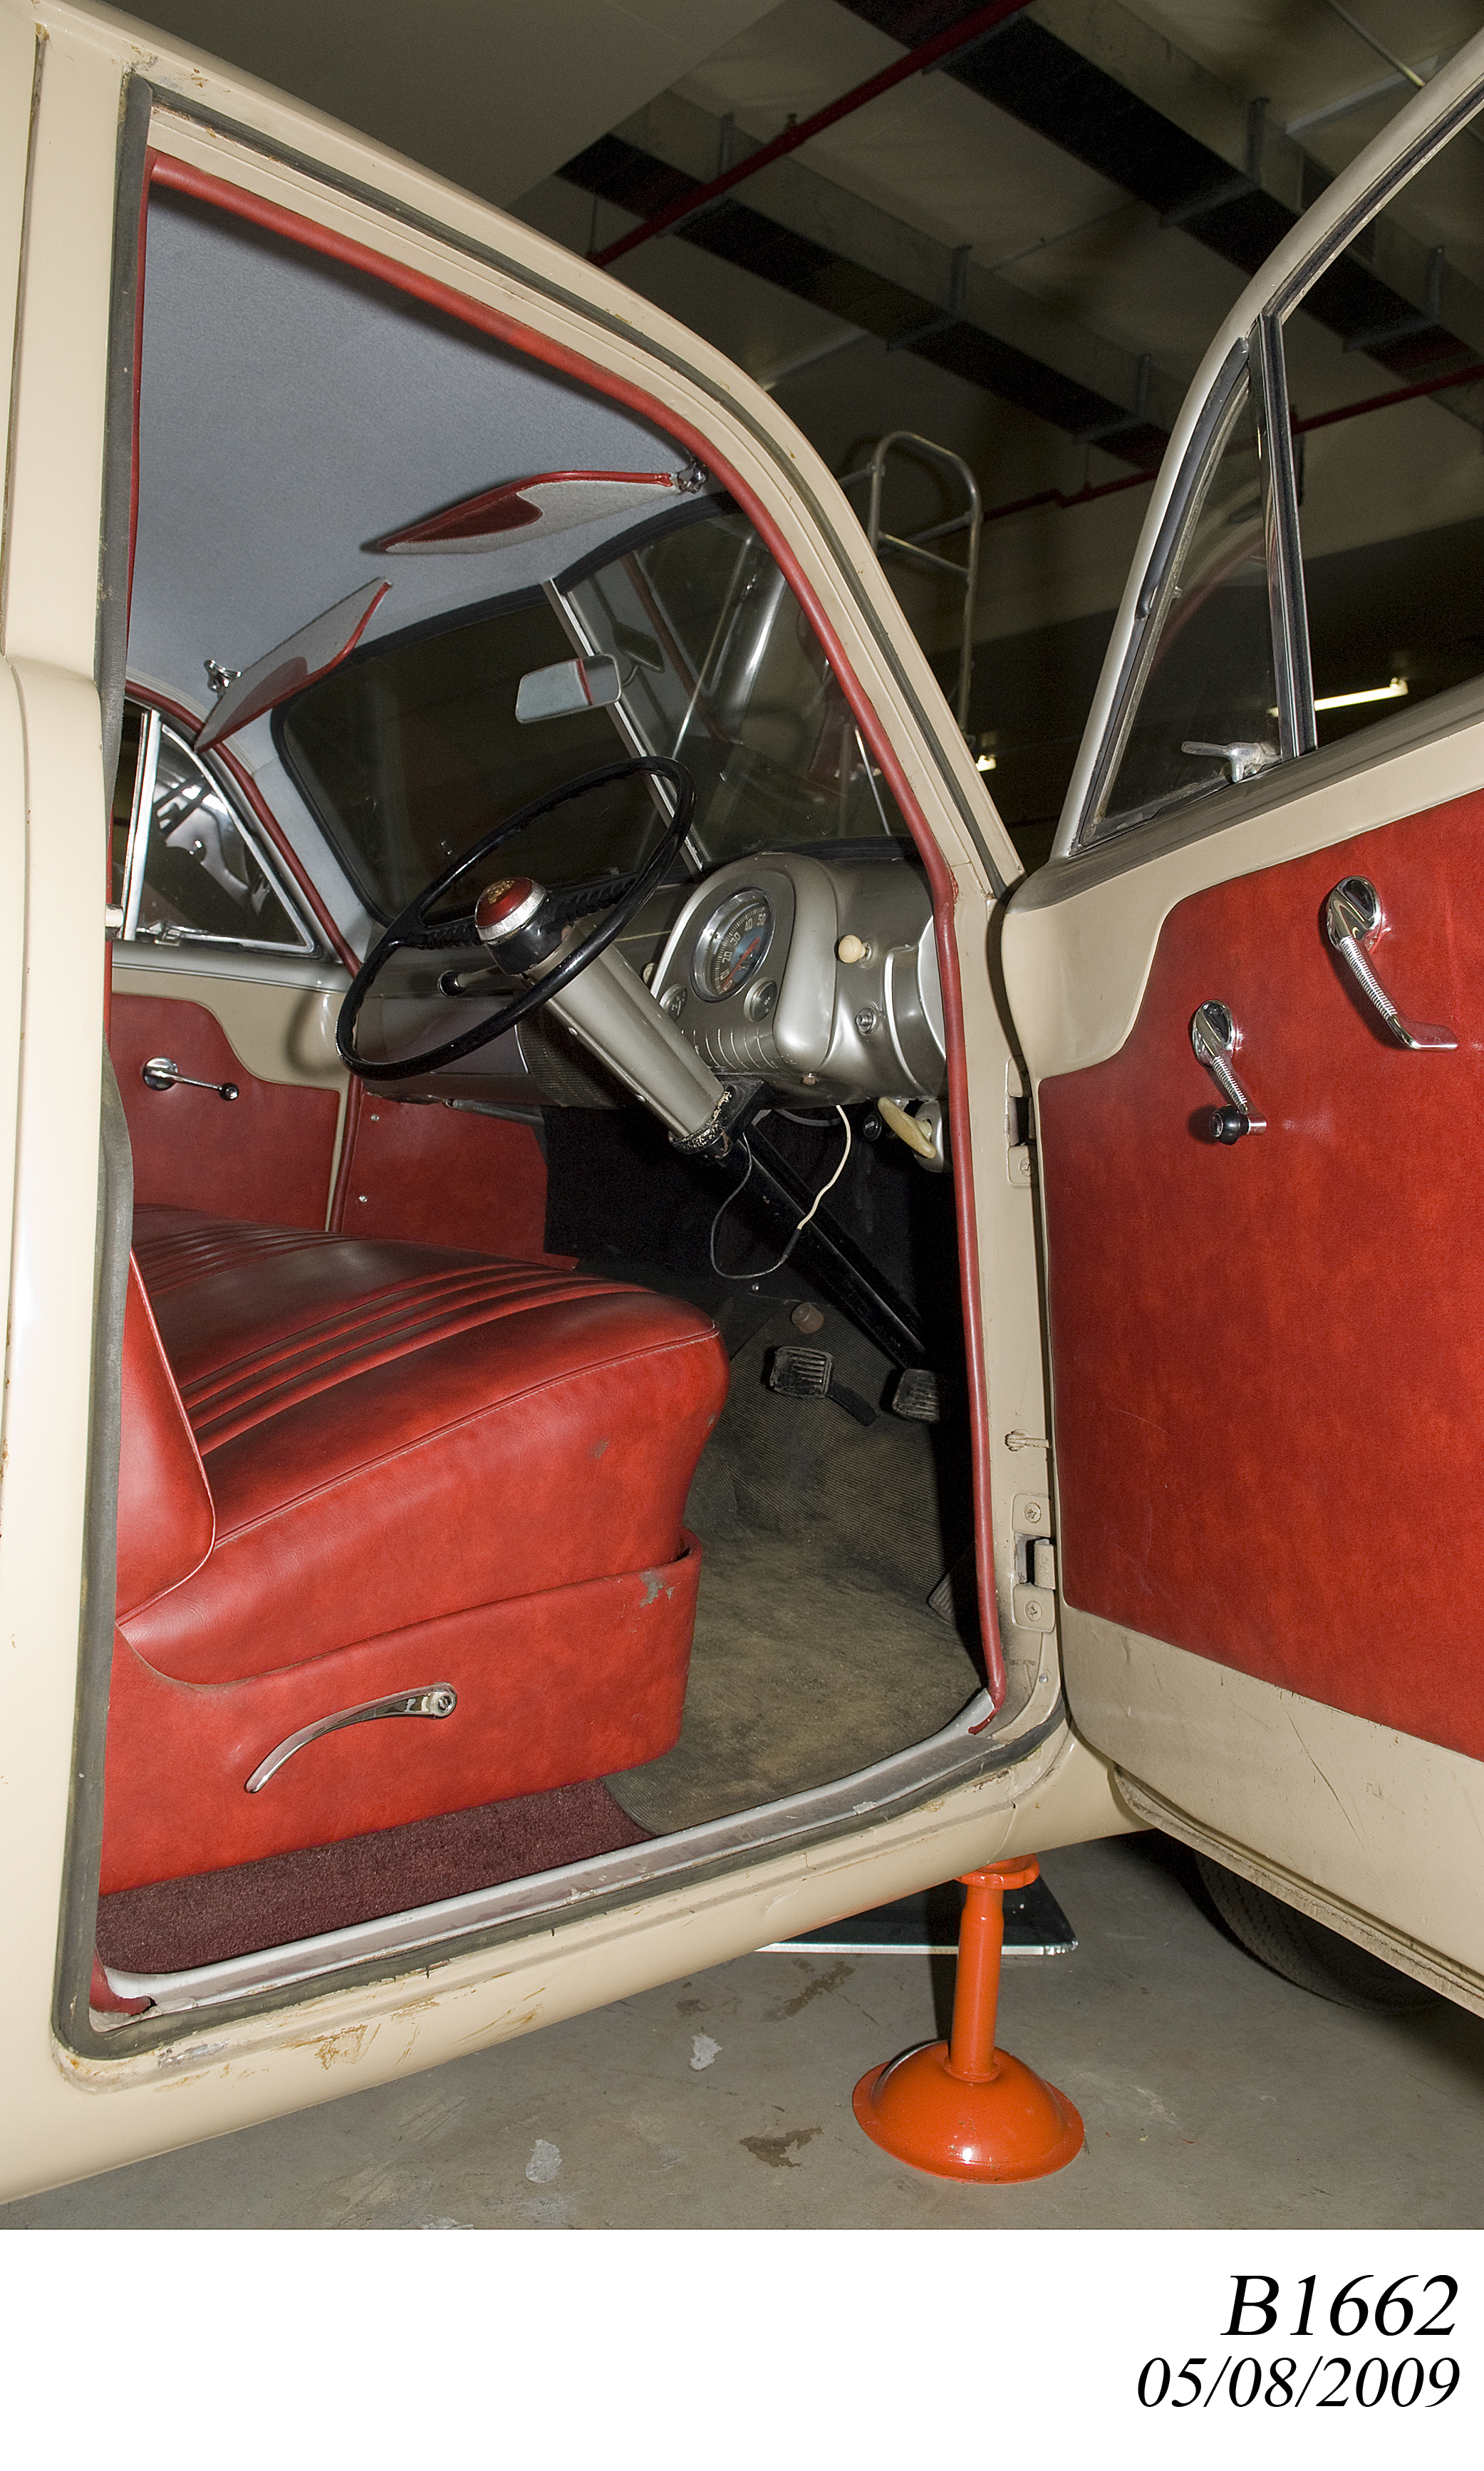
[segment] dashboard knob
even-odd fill
[[[855,965],[870,957],[871,946],[854,933],[847,933],[838,940],[836,950],[838,960],[845,965]]]

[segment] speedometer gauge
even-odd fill
[[[738,993],[750,982],[767,952],[772,937],[773,918],[771,904],[760,890],[744,890],[734,894],[718,906],[697,939],[692,978],[697,993],[710,1001],[720,1001]]]

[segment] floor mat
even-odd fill
[[[660,1759],[608,1778],[624,1807],[658,1835],[832,1781],[932,1734],[973,1697],[983,1680],[972,1614],[960,1625],[930,1612],[926,1599],[969,1535],[969,1439],[961,1424],[905,1424],[884,1410],[864,1429],[830,1400],[780,1397],[766,1386],[771,1349],[797,1338],[786,1298],[775,1298],[762,1325],[739,1330],[728,1403],[701,1461],[685,1516],[705,1547],[695,1640],[681,1740]],[[814,1343],[832,1350],[840,1380],[876,1407],[893,1387],[894,1369],[833,1308]],[[768,1300],[745,1294],[748,1319]]]
[[[273,1856],[223,1871],[121,1891],[99,1900],[97,1945],[106,1965],[130,1973],[168,1972],[207,1965],[560,1867],[646,1841],[648,1831],[624,1812],[601,1781],[591,1781],[417,1822],[308,1850]]]

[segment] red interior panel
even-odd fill
[[[327,1213],[340,1099],[334,1091],[260,1080],[244,1067],[214,1016],[198,1002],[118,993],[112,999],[110,1047],[132,1145],[136,1201],[209,1212],[227,1217],[322,1230]],[[214,1091],[177,1087],[162,1093],[147,1090],[140,1075],[146,1060],[166,1055],[185,1073],[217,1083],[234,1081],[240,1093],[236,1101],[224,1101]]]
[[[1479,1233],[1477,1132],[1484,1102],[1484,796],[1476,795],[1189,898],[1166,919],[1136,1024],[1120,1052],[1097,1067],[1043,1082],[1039,1101],[1048,1239],[1063,1588],[1068,1603],[1355,1714],[1484,1758],[1484,1668],[1476,1609],[1484,1588],[1484,1496],[1476,1468],[1484,1396],[1484,1251]],[[1392,1041],[1328,947],[1321,913],[1330,889],[1352,873],[1376,883],[1387,923],[1368,957],[1401,1012],[1452,1028],[1458,1050],[1410,1053]],[[1222,1148],[1199,1134],[1217,1094],[1189,1042],[1195,1006],[1213,998],[1229,1006],[1241,1036],[1236,1074],[1268,1129]]]
[[[335,1222],[348,1234],[467,1247],[500,1256],[542,1259],[547,1186],[546,1165],[534,1131],[530,1125],[454,1110],[443,1105],[398,1102],[370,1088],[352,1093],[352,1109]]]
[[[675,1555],[657,1567],[515,1598],[370,1639],[313,1662],[206,1688],[155,1672],[118,1634],[112,1671],[101,1893],[215,1869],[617,1772],[651,1759],[672,1746],[681,1725],[701,1558],[696,1541],[681,1530]],[[339,1710],[438,1683],[452,1684],[459,1703],[448,1718],[387,1718],[328,1733],[297,1751],[255,1795],[243,1788],[259,1762],[294,1731]]]

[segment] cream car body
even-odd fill
[[[1020,1617],[1017,1505],[1052,1488],[1035,1191],[1006,1121],[1024,1053],[1037,1080],[1114,1052],[1132,1024],[1163,918],[1193,889],[1356,829],[1326,788],[1115,871],[1099,859],[1051,868],[1037,906],[1003,916],[1020,866],[936,684],[836,481],[765,393],[639,297],[506,218],[306,109],[100,10],[0,7],[0,337],[13,338],[0,675],[0,1151],[16,1163],[0,1194],[10,1314],[0,1491],[0,1636],[6,1644],[7,1723],[0,1801],[5,1896],[4,2193],[14,2194],[231,2130],[483,2047],[1005,1855],[1160,1823],[1484,2012],[1484,1937],[1474,1881],[1484,1771],[1461,1754],[1304,1702],[1264,1683],[1076,1612],[1060,1612],[1074,1727],[1063,1703],[1057,1632]],[[433,1947],[356,1944],[330,1972],[242,1982],[237,1996],[103,2034],[87,2018],[111,1575],[106,1346],[94,1347],[108,1194],[100,1137],[104,1039],[100,843],[106,726],[117,717],[128,531],[118,463],[134,296],[130,237],[145,145],[476,304],[643,398],[774,531],[836,646],[860,725],[951,880],[964,1060],[952,1108],[978,1395],[980,1541],[1011,1684],[998,1721],[979,1704],[928,1743],[829,1789],[495,1894],[478,1928]],[[271,984],[247,968],[199,972],[191,984],[247,1068],[268,1081],[347,1091],[329,1023],[343,975],[304,964]],[[1368,774],[1358,794],[1377,822],[1484,781],[1484,722]],[[1313,247],[1357,189],[1484,76],[1471,47],[1302,224],[1290,255]],[[1264,271],[1218,337],[1170,452],[1110,660],[1110,679],[1206,383],[1274,288]],[[115,987],[186,992],[173,958],[122,951]],[[1015,1027],[997,993],[1001,945]]]

